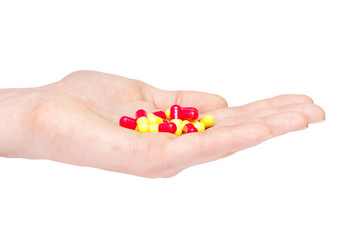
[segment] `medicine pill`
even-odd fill
[[[177,128],[175,135],[180,136],[182,133],[182,118],[181,120],[182,114],[182,110],[180,106],[178,105],[172,105],[170,109],[170,121],[176,124]]]
[[[166,118],[166,119],[170,120],[170,108],[169,108],[168,109],[167,108],[165,112]]]
[[[153,124],[149,126],[149,131],[152,132],[166,132],[174,134],[176,132],[177,128],[176,124],[175,124],[172,122],[164,122],[166,123]]]
[[[196,108],[192,107],[182,107],[182,111],[181,112],[182,114],[181,119],[183,120],[187,120],[191,122],[195,121],[197,120],[199,116],[199,112]]]
[[[172,107],[171,105],[170,112],[170,118],[171,120],[176,119],[180,119],[181,121],[182,117],[182,108],[178,105],[173,105]]]
[[[155,111],[157,112],[153,112],[153,114],[159,117],[164,120],[167,119],[166,116],[165,112],[163,111]]]
[[[205,127],[203,123],[196,121],[191,123],[193,124],[196,129],[197,127],[198,132],[204,131],[205,129]]]
[[[142,133],[148,132],[149,130],[149,122],[148,120],[146,111],[142,109],[139,109],[136,113],[137,126],[137,130]]]
[[[135,118],[133,118],[126,116],[121,117],[119,123],[122,127],[138,131],[142,133],[151,132],[165,132],[174,134],[178,136],[182,134],[198,132],[204,131],[207,128],[213,126],[215,120],[213,116],[209,114],[198,120],[199,116],[199,110],[193,107],[182,107],[176,104],[169,108],[164,111],[157,111],[149,113],[142,109],[137,110],[135,114]]]
[[[149,123],[150,124],[158,124],[163,122],[163,119],[159,117],[152,113],[148,113],[147,116]]]
[[[187,120],[183,120],[182,123],[182,130],[186,124],[190,123],[191,122]]]
[[[214,123],[214,118],[213,116],[209,114],[210,115],[206,115],[201,119],[200,120],[201,123],[204,124],[205,128],[207,128],[211,127]]]
[[[137,124],[137,122],[135,118],[132,118],[127,116],[123,116],[121,117],[119,122],[122,127],[134,130],[136,130]]]
[[[198,132],[198,129],[191,123],[187,123],[183,128],[183,133],[189,133]]]

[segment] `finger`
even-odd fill
[[[293,112],[297,112],[301,113],[306,116],[309,123],[315,123],[313,122],[323,121],[325,118],[325,114],[322,108],[312,103],[307,103],[303,104],[296,104],[286,105],[258,111],[248,114],[246,118],[252,119],[257,118],[261,118],[278,113]]]
[[[249,122],[234,126],[228,127],[217,127],[209,129],[206,131],[195,134],[186,134],[176,139],[169,144],[167,151],[174,152],[174,158],[171,160],[173,165],[182,169],[191,166],[211,161],[222,158],[242,149],[256,145],[272,136],[271,130],[264,122],[258,121],[256,122]]]
[[[163,90],[151,87],[152,86],[146,87],[145,85],[146,90],[144,95],[146,100],[153,102],[156,108],[164,110],[175,104],[181,105],[183,107],[194,107],[198,109],[200,113],[211,111],[216,109],[223,108],[227,107],[227,103],[225,99],[218,95],[209,93],[194,91],[171,91]]]
[[[308,103],[306,104],[300,104],[291,109],[284,109],[284,111],[288,110],[289,111],[293,111],[300,112],[306,116],[308,120],[309,123],[315,123],[320,122],[325,120],[325,113],[323,109],[319,106],[314,104]]]
[[[272,131],[272,133],[273,137],[282,135],[289,132],[293,131],[300,130],[307,128],[309,123],[308,118],[303,114],[299,112],[286,112],[282,113],[279,113],[268,116],[261,119]]]
[[[269,108],[279,107],[287,105],[298,104],[309,103],[313,103],[312,99],[305,95],[280,95],[275,97],[267,99],[261,100],[237,107],[229,107],[226,112],[225,109],[218,109],[220,110],[214,112],[215,115],[222,115],[223,118],[235,118],[257,111],[265,109],[271,109]]]
[[[256,145],[270,138],[284,134],[291,131],[294,131],[306,128],[308,124],[308,120],[303,114],[295,112],[287,112],[285,113],[278,113],[253,122],[247,122],[227,127],[216,127],[201,133],[187,135],[175,140],[175,146],[179,154],[175,160],[177,165],[180,164],[181,169],[191,166],[215,160],[226,157],[239,151]]]
[[[266,109],[259,110],[248,114],[243,115],[237,118],[227,118],[225,119],[222,115],[221,111],[216,115],[214,115],[215,119],[220,119],[220,121],[216,121],[215,125],[229,126],[237,124],[248,121],[252,121],[269,116],[274,114],[288,112],[298,112],[304,114],[307,118],[309,123],[313,123],[323,121],[325,118],[325,114],[322,108],[314,104],[310,103],[306,103],[304,104],[294,104],[286,105],[278,107],[274,107]]]

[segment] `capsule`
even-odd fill
[[[174,134],[178,136],[182,134],[182,110],[180,106],[178,105],[172,105],[170,109],[170,116],[171,122],[175,123],[177,127],[176,133]]]
[[[163,122],[163,119],[159,117],[152,113],[148,113],[147,116],[149,123],[150,124],[158,124]]]
[[[170,120],[170,108],[166,109],[165,113],[166,119]]]
[[[191,123],[193,124],[196,129],[197,127],[198,132],[204,131],[205,129],[205,128],[204,124],[198,121],[193,122]]]
[[[189,133],[198,132],[198,129],[191,123],[187,123],[183,128],[183,133]]]
[[[182,117],[182,108],[178,105],[173,105],[172,107],[171,105],[170,112],[170,118],[171,120],[176,119],[180,119],[181,121]]]
[[[191,122],[187,120],[183,120],[182,123],[182,130],[186,124],[190,123]]]
[[[148,120],[146,111],[142,109],[139,109],[136,113],[137,126],[137,130],[142,133],[148,132],[149,130],[149,122]]]
[[[193,107],[182,107],[182,112],[181,112],[182,114],[181,119],[183,120],[187,120],[191,122],[192,122],[197,120],[199,116],[199,113],[197,109]]]
[[[166,122],[164,123],[154,124],[150,125],[149,130],[151,132],[166,132],[174,134],[176,132],[177,128],[176,124],[172,122]]]
[[[119,122],[122,127],[134,130],[136,130],[137,124],[137,123],[136,119],[126,116],[123,116],[121,117]]]
[[[167,119],[166,116],[165,112],[163,111],[155,111],[157,112],[153,112],[154,115],[161,118],[162,119]]]
[[[205,128],[207,128],[211,127],[214,123],[214,121],[215,121],[213,116],[211,115],[205,115],[204,117],[199,120],[203,125],[204,123]]]

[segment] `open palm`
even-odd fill
[[[228,107],[226,102],[222,97],[212,94],[189,91],[167,91],[158,89],[143,82],[105,73],[89,71],[79,71],[70,74],[60,81],[40,88],[42,94],[40,103],[30,112],[31,120],[31,143],[35,149],[33,158],[43,158],[78,165],[95,167],[107,170],[132,174],[147,177],[170,177],[191,166],[223,158],[243,149],[254,146],[268,139],[288,132],[305,128],[311,123],[320,121],[324,119],[324,113],[322,109],[314,104],[309,97],[302,95],[283,95],[255,102],[239,107]],[[178,104],[182,106],[192,106],[198,108],[201,116],[211,113],[215,118],[215,125],[204,132],[176,136],[168,133],[141,133],[120,127],[118,123],[122,115],[134,116],[136,110],[141,108],[149,112],[166,109],[174,104]]]

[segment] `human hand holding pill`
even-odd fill
[[[229,107],[224,98],[213,94],[191,91],[168,91],[159,89],[140,81],[105,73],[90,71],[79,71],[70,74],[59,82],[41,87],[28,89],[0,89],[0,156],[36,159],[47,159],[82,166],[87,166],[146,177],[171,177],[191,166],[204,163],[226,157],[239,151],[256,145],[270,138],[307,127],[309,123],[322,121],[325,117],[324,111],[305,95],[283,95],[237,107]],[[213,126],[204,131],[185,134],[181,132],[188,123],[183,124],[182,120],[174,116],[171,122],[175,124],[177,135],[166,132],[149,132],[150,128],[145,119],[139,120],[144,133],[121,127],[119,121],[122,116],[130,116],[133,120],[138,109],[143,109],[148,113],[164,111],[174,105],[193,107],[199,110],[200,118],[211,115],[215,120]],[[148,118],[148,114],[139,113],[139,117]],[[157,126],[153,126],[151,131],[158,131]],[[187,125],[185,132],[192,126]]]

